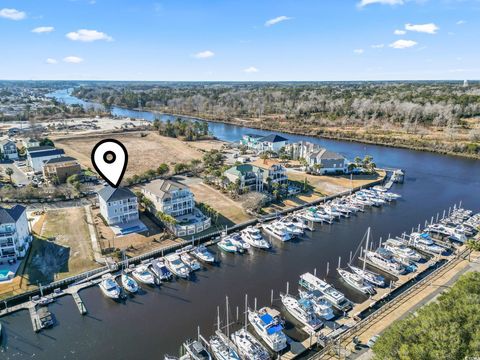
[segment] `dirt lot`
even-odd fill
[[[129,154],[129,160],[126,174],[126,178],[135,174],[140,174],[150,169],[156,168],[161,163],[165,163],[172,164],[180,162],[188,162],[194,159],[201,159],[204,151],[212,149],[221,149],[223,142],[215,140],[209,140],[193,142],[187,142],[172,138],[161,136],[154,132],[126,132],[128,133],[100,134],[86,134],[82,136],[77,135],[69,137],[53,137],[56,146],[63,149],[67,155],[77,158],[85,168],[92,167],[90,159],[92,149],[95,144],[102,139],[111,138],[121,141],[127,149]],[[147,134],[143,138],[141,134]]]
[[[99,243],[102,250],[108,250],[114,248],[124,250],[126,250],[126,255],[131,257],[156,249],[156,248],[168,246],[175,243],[181,242],[184,240],[178,239],[171,240],[162,229],[146,216],[142,213],[140,213],[140,220],[147,226],[148,230],[141,233],[134,233],[116,237],[110,227],[106,226],[99,215],[99,209],[92,209],[94,221],[99,237]]]

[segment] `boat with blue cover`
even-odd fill
[[[278,352],[284,349],[287,345],[287,338],[283,331],[284,328],[282,319],[279,312],[273,309],[265,307],[257,311],[248,310],[248,319],[256,332],[262,339],[274,352]]]

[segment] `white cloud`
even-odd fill
[[[206,51],[202,51],[195,54],[193,56],[198,59],[204,59],[213,57],[215,54],[215,53],[209,50],[204,50]]]
[[[401,39],[403,40],[398,40],[390,44],[389,46],[396,49],[400,49],[409,48],[414,46],[417,45],[417,42],[412,40],[405,40]]]
[[[49,33],[53,31],[54,31],[54,27],[50,26],[43,26],[32,29],[33,34],[34,33]]]
[[[394,34],[397,35],[405,35],[406,33],[406,31],[404,30],[400,30],[398,29],[394,31]]]
[[[466,23],[466,21],[464,20],[460,20],[455,23],[458,25],[462,25]]]
[[[18,9],[8,8],[4,8],[0,10],[0,17],[12,20],[21,20],[26,18],[26,13],[22,11],[16,10]]]
[[[63,57],[63,61],[67,63],[71,63],[76,64],[80,63],[84,61],[82,58],[75,56],[68,56],[64,58]]]
[[[371,48],[383,48],[384,46],[384,44],[375,44],[371,45]]]
[[[353,52],[357,54],[362,54],[364,53],[364,49],[354,49]]]
[[[113,38],[105,33],[95,30],[81,29],[75,32],[70,32],[66,34],[66,37],[73,41],[90,42],[96,41],[99,40],[111,41],[114,39]]]
[[[257,67],[251,66],[243,70],[246,73],[255,73],[259,72],[259,69],[255,68]]]
[[[358,4],[359,7],[362,7],[373,4],[392,5],[402,5],[404,4],[404,0],[361,0]]]
[[[405,24],[405,29],[409,31],[425,33],[432,34],[436,34],[436,33],[439,29],[439,27],[433,23],[429,23],[425,24],[416,24],[418,25],[410,24]]]
[[[47,58],[46,61],[47,64],[57,64],[58,62],[56,59],[52,58]]]
[[[267,20],[264,25],[267,27],[269,27],[273,25],[277,24],[284,21],[291,20],[291,18],[286,16],[278,16],[278,17],[271,19]]]

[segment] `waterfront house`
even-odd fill
[[[43,166],[48,160],[61,157],[64,155],[64,151],[61,149],[57,149],[51,146],[37,146],[39,147],[34,147],[27,149],[27,158],[28,164],[31,169],[34,173],[41,173],[43,169]]]
[[[120,187],[116,188],[106,186],[98,192],[98,197],[101,215],[109,225],[123,224],[140,219],[139,218],[137,197],[132,191],[127,188]]]
[[[289,155],[292,160],[306,159],[309,154],[322,150],[322,147],[320,145],[305,141],[301,141],[293,143],[287,144],[285,148],[285,152]]]
[[[321,150],[313,152],[307,155],[306,160],[308,164],[309,169],[323,175],[324,174],[334,174],[345,173],[347,172],[348,162],[343,156],[337,153],[330,151],[326,149],[322,148]]]
[[[157,179],[143,186],[141,190],[144,196],[152,202],[152,207],[148,210],[154,213],[161,212],[174,218],[176,223],[169,223],[165,224],[175,235],[180,236],[193,235],[208,229],[211,225],[211,219],[203,214],[200,210],[195,207],[195,202],[194,195],[187,186],[178,182],[169,180]]]
[[[288,184],[288,179],[285,167],[281,165],[278,161],[272,159],[268,159],[264,160],[260,159],[252,163],[252,165],[262,170],[263,175],[262,180],[263,184],[271,191],[273,184],[277,183],[280,185]]]
[[[24,139],[22,140],[23,146],[27,149],[33,148],[35,147],[39,147],[40,145],[40,140],[33,138],[27,138],[29,139]]]
[[[255,134],[246,134],[241,138],[240,144],[245,146],[250,149],[254,150],[260,153],[263,152],[269,151],[277,153],[288,144],[288,139],[276,134],[271,134],[266,136]]]
[[[250,164],[243,164],[239,165],[233,166],[225,171],[223,174],[228,180],[229,182],[238,184],[240,192],[247,192],[252,191],[263,192],[263,187],[264,171],[258,167],[254,166]]]
[[[14,207],[8,208],[0,207],[0,258],[2,262],[6,260],[15,260],[19,258],[23,258],[26,254],[32,239],[29,229],[25,206],[15,205]]]
[[[74,158],[67,156],[62,156],[57,158],[53,158],[45,162],[43,166],[43,174],[44,178],[54,183],[60,184],[65,183],[68,178],[73,175],[81,173],[81,167],[78,161]]]
[[[0,141],[1,150],[0,148],[0,150],[2,155],[4,159],[13,160],[17,160],[19,157],[17,147],[14,141],[12,141],[8,139],[4,139]]]

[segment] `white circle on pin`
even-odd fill
[[[128,161],[128,153],[124,145],[120,142],[114,139],[105,139],[96,144],[92,151],[91,160],[93,165],[96,170],[109,185],[115,188],[119,186],[125,173]]]

